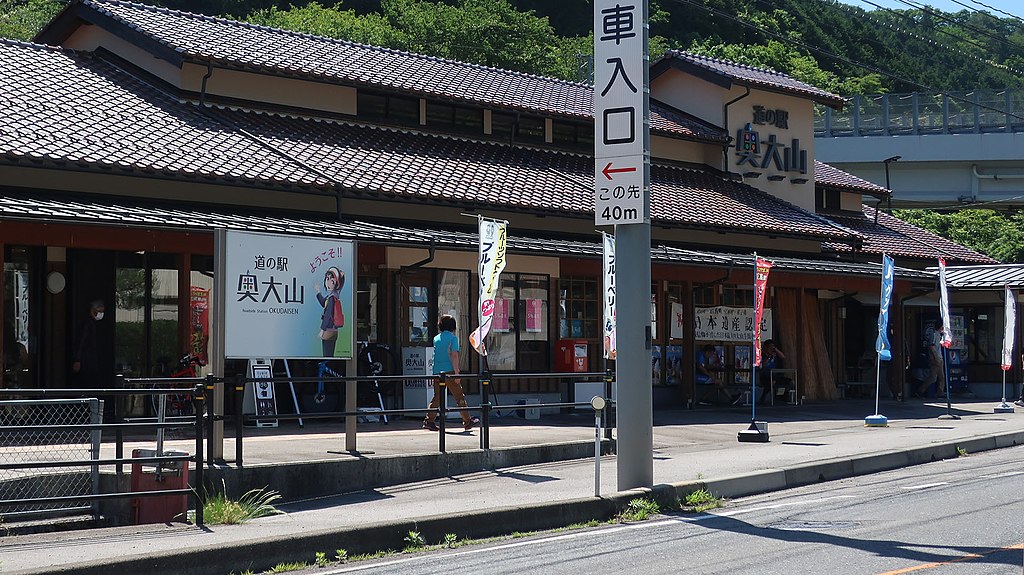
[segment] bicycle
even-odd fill
[[[154,414],[159,417],[161,403],[164,403],[164,417],[181,417],[194,415],[194,409],[191,392],[171,394],[151,396],[152,405]],[[158,359],[159,371],[162,377],[179,378],[197,378],[201,376],[200,368],[207,364],[199,357],[188,353],[179,358],[177,368],[167,375],[163,375],[167,370],[165,358]],[[162,387],[158,385],[154,387]]]
[[[357,363],[357,375],[362,376],[373,376],[390,375],[396,369],[397,361],[390,346],[382,343],[359,342],[361,347],[356,359]],[[344,377],[329,367],[327,359],[318,363],[318,378],[329,377]],[[382,412],[385,408],[379,380],[375,379],[372,383],[370,391],[377,396],[379,406]],[[317,382],[317,389],[313,400],[319,404],[326,400],[325,382],[321,380]],[[389,423],[387,415],[381,414],[383,424]]]

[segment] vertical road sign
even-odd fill
[[[641,223],[650,222],[647,207],[646,165],[649,161],[647,132],[649,123],[645,45],[644,0],[595,0],[594,27],[595,207],[595,224],[602,225]]]

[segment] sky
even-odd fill
[[[959,0],[959,4],[951,0],[909,0],[915,4],[925,4],[949,12],[956,12],[967,9],[962,5],[968,5],[973,9],[988,11],[996,16],[1005,17],[1005,15],[981,6],[979,2],[1019,17],[1024,18],[1024,3],[1020,0],[974,0]],[[889,8],[910,9],[908,5],[898,0],[870,0],[875,4]],[[839,0],[842,2],[868,10],[876,9],[869,4],[856,0]]]

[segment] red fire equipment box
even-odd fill
[[[588,345],[588,340],[572,339],[563,339],[556,342],[555,365],[556,371],[561,372],[578,373],[589,372]]]
[[[158,491],[188,488],[188,461],[163,462],[158,466],[153,463],[133,463],[131,469],[131,492],[151,491]],[[185,521],[188,508],[188,494],[151,497],[140,497],[131,499],[131,524],[164,523],[175,521]],[[156,457],[156,449],[133,449],[132,458]],[[164,449],[163,456],[189,456],[187,452]]]

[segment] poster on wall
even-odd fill
[[[495,307],[494,312],[493,328],[495,332],[504,333],[508,333],[510,330],[509,315],[509,300],[505,299],[496,299],[494,302]]]
[[[204,365],[208,363],[208,347],[210,335],[209,327],[210,299],[210,290],[201,287],[191,286],[190,294],[190,312],[189,353],[194,357],[199,359],[200,363]]]
[[[684,336],[684,309],[683,304],[674,302],[671,304],[670,331],[670,337],[674,339],[682,339]]]
[[[739,384],[749,384],[751,375],[751,346],[738,345],[734,347],[734,383]]]
[[[752,338],[752,331],[754,319],[754,310],[748,307],[743,308],[723,306],[695,308],[694,312],[694,339],[704,341],[750,342]],[[772,314],[771,309],[763,309],[761,320],[761,339],[772,339]]]
[[[540,333],[542,329],[541,317],[542,313],[542,300],[538,299],[526,299],[526,332],[531,333]]]
[[[273,357],[299,359],[337,358],[352,359],[354,349],[354,333],[355,243],[350,241],[231,231],[227,231],[223,257],[225,262],[225,355],[229,358]]]

